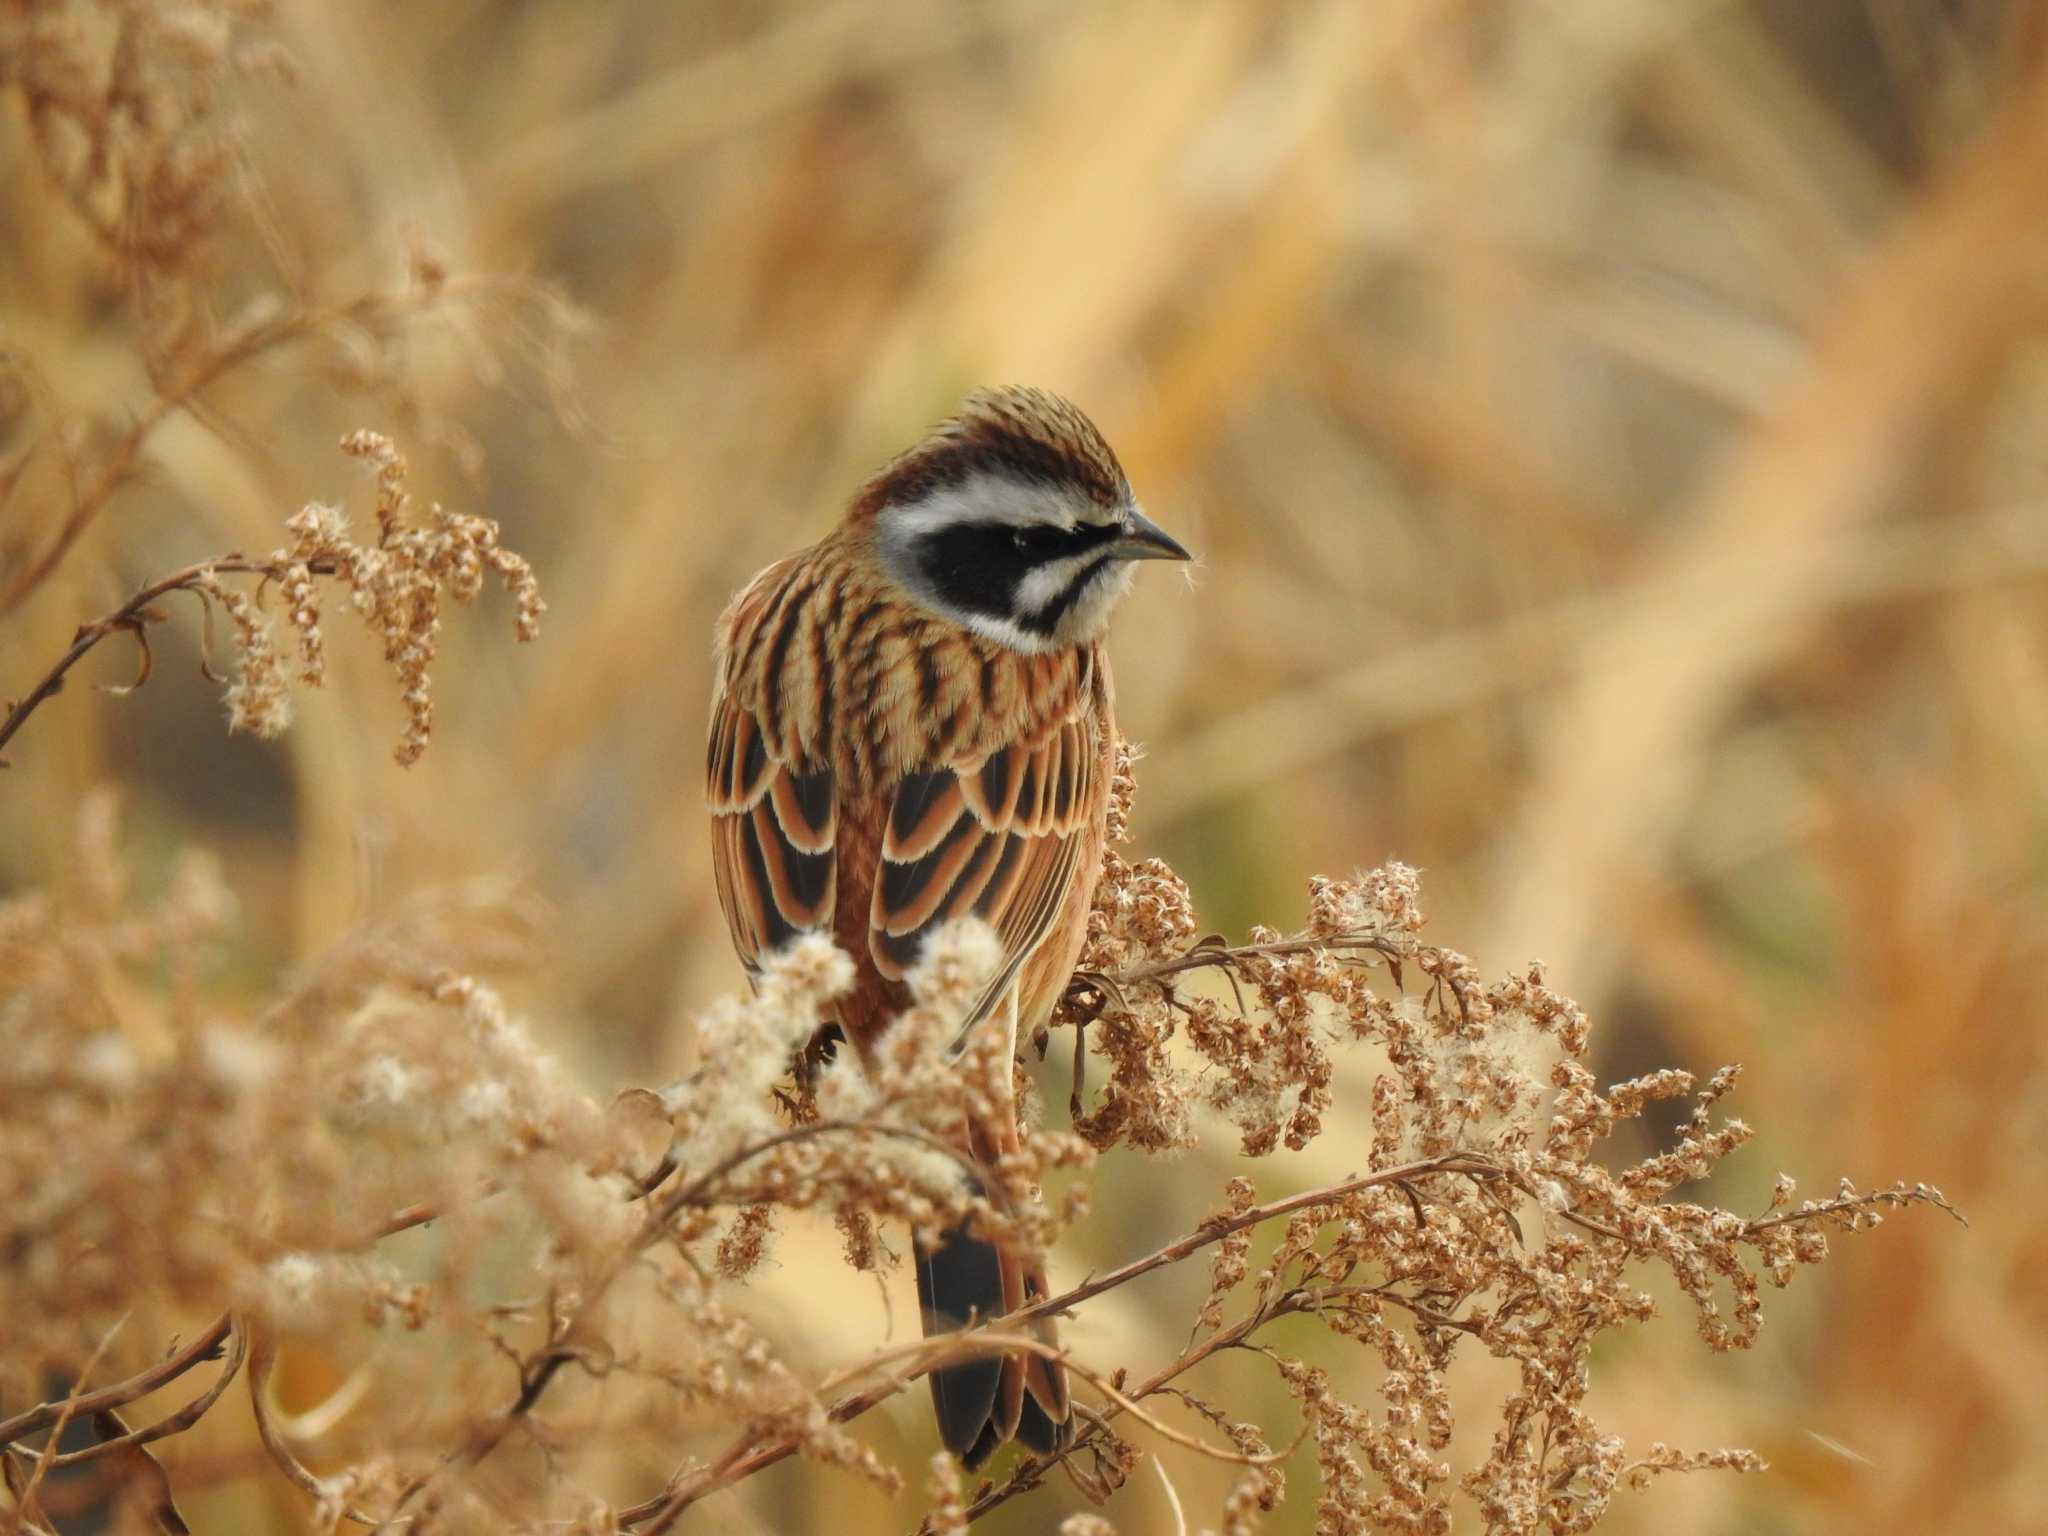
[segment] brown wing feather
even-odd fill
[[[886,979],[899,980],[928,933],[951,920],[974,914],[990,924],[1001,941],[1004,963],[963,1021],[962,1033],[989,1016],[1009,989],[1019,969],[1049,933],[1071,890],[1089,839],[1083,835],[1096,805],[1094,764],[1102,757],[1082,707],[1036,741],[1012,743],[973,763],[950,764],[907,775],[893,792],[870,909],[870,950],[877,969]]]
[[[750,972],[758,970],[763,957],[804,932],[830,929],[836,902],[835,851],[838,800],[830,767],[802,767],[780,760],[756,717],[723,693],[716,699],[707,772],[707,802],[712,815],[712,849],[717,890],[737,951]]]
[[[1094,652],[1022,656],[989,648],[892,604],[855,563],[840,563],[827,546],[765,570],[735,601],[722,620],[706,779],[718,893],[740,957],[756,971],[767,954],[807,930],[828,932],[863,960],[864,981],[839,1009],[842,1024],[860,1042],[907,1001],[902,980],[934,928],[971,913],[990,923],[1001,940],[1004,962],[963,1021],[963,1031],[989,1016],[1021,974],[1029,981],[1071,959],[1061,913],[1085,905],[1097,862],[1111,727],[1107,667]]]

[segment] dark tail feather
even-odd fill
[[[926,1336],[956,1331],[971,1321],[984,1321],[1004,1312],[1001,1259],[995,1247],[956,1227],[947,1233],[935,1250],[917,1252],[918,1293]],[[992,1421],[1005,1361],[999,1356],[988,1356],[945,1366],[929,1374],[936,1415],[943,1445],[971,1468],[980,1464],[1001,1440]]]
[[[1057,1454],[1067,1442],[1071,1421],[1064,1419],[1056,1422],[1039,1403],[1036,1397],[1027,1393],[1024,1400],[1015,1438],[1035,1455],[1048,1458]]]
[[[972,1471],[1003,1443],[1014,1437],[1041,1457],[1055,1454],[1065,1443],[1069,1413],[1065,1371],[1055,1362],[1022,1350],[1010,1355],[972,1359],[930,1373],[935,1410],[943,1444]],[[1015,1255],[970,1234],[961,1226],[948,1231],[937,1248],[917,1255],[918,1290],[925,1332],[930,1337],[1000,1317],[1046,1293],[1043,1275],[1026,1272]],[[1042,1319],[1032,1329],[1050,1345],[1055,1337],[1051,1323]]]

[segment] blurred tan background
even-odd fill
[[[535,275],[588,310],[567,409],[520,334],[530,312],[434,312],[376,354],[420,409],[390,410],[345,346],[316,342],[233,376],[152,439],[151,467],[0,635],[0,693],[15,693],[140,580],[223,549],[268,549],[301,502],[363,496],[334,439],[375,425],[410,451],[415,492],[490,515],[537,565],[551,609],[540,645],[515,649],[502,602],[447,624],[434,745],[410,772],[390,761],[401,718],[381,661],[341,622],[330,625],[331,680],[276,745],[226,737],[189,614],[164,628],[156,679],[126,700],[71,687],[15,741],[0,789],[0,895],[58,876],[82,787],[117,782],[145,869],[196,841],[222,850],[243,914],[222,985],[251,991],[363,914],[447,881],[506,875],[551,906],[544,947],[506,989],[600,1094],[684,1070],[691,1010],[740,983],[710,886],[698,791],[710,623],[727,594],[764,562],[822,533],[859,479],[979,382],[1034,382],[1072,395],[1105,427],[1150,513],[1202,556],[1191,584],[1148,569],[1114,634],[1124,726],[1144,745],[1136,847],[1176,865],[1214,929],[1298,923],[1307,876],[1401,858],[1425,869],[1433,935],[1495,972],[1537,956],[1594,1012],[1600,1074],[1745,1064],[1735,1110],[1762,1128],[1719,1198],[1752,1209],[1781,1168],[1825,1194],[1836,1175],[1940,1184],[1974,1225],[1903,1216],[1778,1295],[1754,1355],[1710,1357],[1683,1316],[1604,1347],[1594,1409],[1631,1439],[1757,1446],[1767,1477],[1678,1479],[1625,1503],[1614,1530],[1719,1533],[2048,1529],[2048,1229],[2038,1207],[2048,1170],[2048,443],[2041,305],[2048,280],[2048,97],[2034,7],[1955,0],[1807,0],[1784,4],[1297,0],[1293,3],[411,4],[286,0],[277,23],[299,81],[249,80],[237,98],[265,201],[234,225],[215,287],[223,315],[289,277],[331,302],[399,281],[410,241],[457,271]],[[28,164],[18,114],[0,118],[0,343],[34,357],[42,385],[0,397],[0,449],[52,412],[113,424],[148,397],[119,291]],[[1056,1266],[1071,1276],[1150,1248],[1216,1204],[1230,1139],[1211,1157],[1118,1165]],[[837,1272],[831,1236],[793,1233],[753,1289],[821,1363],[847,1359],[891,1325],[872,1282]],[[914,1525],[917,1502],[786,1465],[706,1510],[698,1529],[895,1531]],[[1072,1331],[1091,1359],[1135,1365],[1180,1343],[1153,1328],[1198,1275],[1121,1292]],[[891,1452],[921,1458],[929,1434],[920,1393],[870,1421]],[[1141,1478],[1110,1511],[1128,1533],[1173,1528],[1159,1485]],[[1344,1172],[1351,1151],[1335,1132],[1269,1184]],[[7,509],[6,541],[39,544],[55,524],[26,496]],[[993,1530],[1043,1530],[1065,1493],[1005,1509]],[[259,1528],[275,1508],[212,1502],[217,1528]],[[1308,1530],[1307,1470],[1276,1530]],[[1218,1496],[1197,1472],[1181,1491],[1199,1524]],[[84,671],[125,681],[113,648]]]

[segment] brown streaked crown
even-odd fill
[[[1071,488],[1108,513],[1129,504],[1132,493],[1120,463],[1099,430],[1079,408],[1063,398],[1032,386],[999,386],[970,393],[957,414],[932,428],[920,442],[895,458],[868,482],[848,509],[849,522],[871,521],[884,506],[921,501],[937,490],[958,486],[977,474],[993,474],[1022,482]]]

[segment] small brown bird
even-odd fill
[[[869,481],[823,541],[760,572],[718,621],[707,781],[717,888],[737,950],[752,974],[769,953],[805,932],[824,931],[857,962],[857,982],[833,1020],[863,1058],[910,1000],[903,980],[928,933],[971,913],[999,936],[1003,963],[962,1022],[956,1050],[976,1027],[1031,1031],[1048,1018],[1078,958],[1101,865],[1116,732],[1103,630],[1137,559],[1189,559],[1185,549],[1139,512],[1119,462],[1094,425],[1072,403],[1033,388],[985,390]],[[1041,1355],[1024,1352],[946,1366],[930,1376],[942,1441],[972,1468],[1011,1437],[1046,1455],[1063,1443],[1069,1410],[1065,1371]],[[1043,1272],[959,1227],[916,1261],[927,1334],[997,1317],[1049,1292]],[[984,1166],[1018,1145],[1012,1104],[991,1123],[960,1126],[957,1145]]]

